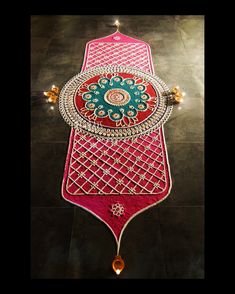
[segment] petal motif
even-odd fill
[[[144,93],[140,95],[140,98],[144,101],[149,100],[147,99],[151,99],[150,98],[149,94],[145,93]]]
[[[99,108],[99,105],[98,108],[95,109],[94,113],[97,117],[102,118],[107,116],[108,114],[107,110],[102,107]]]
[[[142,93],[146,90],[146,86],[142,84],[136,84],[135,87],[136,85],[136,90],[137,90]]]
[[[108,86],[106,85],[109,85],[110,80],[107,78],[100,78],[98,82],[99,86],[104,89]]]
[[[91,84],[88,86],[88,88],[89,90],[94,92],[98,90],[99,89],[99,85],[97,84],[93,84],[95,83]]]
[[[137,104],[137,109],[140,111],[145,111],[147,108],[147,104],[145,102],[141,102]]]
[[[112,77],[110,81],[110,85],[115,87],[119,86],[118,87],[122,88],[123,87],[119,85],[122,83],[123,79],[123,78],[119,76],[115,76],[113,77]]]
[[[131,118],[136,116],[138,112],[137,111],[134,107],[132,108],[129,107],[129,109],[126,109],[125,107],[124,114],[126,117],[131,117]]]
[[[92,92],[87,92],[82,94],[82,99],[88,101],[89,101],[94,97],[95,97],[94,93]]]
[[[109,118],[114,121],[118,121],[123,119],[123,114],[124,110],[122,108],[118,110],[116,108],[115,110],[111,109],[108,110]]]
[[[91,101],[87,101],[89,102],[86,102],[85,107],[89,110],[94,110],[96,108],[97,104],[97,103]]]

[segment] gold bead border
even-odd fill
[[[60,93],[59,98],[59,109],[62,116],[69,125],[83,133],[97,137],[99,139],[112,140],[134,139],[142,135],[149,134],[162,125],[167,121],[172,111],[173,107],[169,102],[168,97],[162,95],[162,93],[170,91],[165,83],[159,78],[136,68],[114,65],[111,66],[99,67],[95,67],[74,76],[65,84]],[[74,104],[74,100],[79,86],[87,80],[96,75],[106,74],[109,73],[129,73],[141,78],[150,83],[158,94],[158,104],[152,114],[146,120],[135,126],[131,126],[127,128],[113,128],[104,127],[95,122],[91,122],[83,117],[78,113]]]

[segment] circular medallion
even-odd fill
[[[172,110],[173,106],[169,104],[168,99],[162,93],[170,90],[162,80],[157,77],[150,74],[134,68],[119,66],[109,66],[107,67],[97,67],[81,73],[75,76],[67,82],[61,91],[59,98],[59,107],[61,114],[66,122],[74,128],[91,135],[104,139],[114,139],[132,138],[140,136],[152,131],[156,128],[159,128],[168,118]]]
[[[122,89],[111,89],[107,91],[104,96],[104,99],[108,104],[116,106],[121,106],[126,104],[130,101],[131,97],[129,93],[126,91]]]

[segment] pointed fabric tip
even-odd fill
[[[118,275],[121,273],[125,266],[125,264],[123,260],[120,255],[119,255],[115,256],[115,257],[112,263],[112,267],[115,273]]]

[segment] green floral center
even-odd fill
[[[136,84],[134,79],[128,78],[125,79],[120,76],[115,76],[110,79],[105,77],[99,79],[98,83],[91,84],[88,86],[89,92],[83,93],[82,98],[86,101],[85,107],[89,110],[94,111],[94,115],[99,118],[108,117],[114,121],[121,121],[124,117],[131,118],[136,117],[139,111],[145,111],[148,107],[146,101],[151,97],[145,92],[146,86],[142,84]]]

